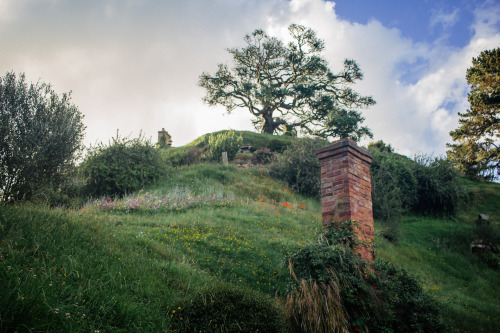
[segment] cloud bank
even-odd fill
[[[209,107],[200,101],[205,92],[196,85],[201,72],[215,72],[218,63],[231,63],[227,48],[243,46],[243,36],[260,27],[271,35],[286,39],[288,24],[297,23],[312,27],[326,43],[325,57],[334,71],[339,69],[344,58],[355,59],[364,73],[364,80],[353,86],[360,94],[373,96],[377,104],[363,112],[367,126],[373,130],[375,140],[382,139],[396,147],[399,152],[410,155],[420,152],[442,154],[450,140],[448,132],[458,126],[458,113],[467,109],[465,73],[471,62],[481,51],[498,47],[500,39],[500,6],[487,2],[474,10],[473,36],[466,46],[459,48],[451,46],[443,36],[428,44],[414,42],[397,29],[391,29],[374,19],[365,24],[342,20],[335,14],[335,3],[318,0],[222,0],[144,1],[90,0],[86,1],[54,0],[3,0],[0,4],[0,74],[10,71],[25,72],[28,80],[51,82],[57,92],[73,91],[73,101],[84,114],[87,127],[86,142],[107,141],[119,129],[122,134],[137,135],[140,130],[152,138],[163,127],[173,136],[174,146],[184,145],[202,134],[222,129],[252,130],[250,114],[244,110],[236,110],[229,116],[222,107]],[[437,12],[429,24],[446,26],[450,30],[459,19],[460,11]]]

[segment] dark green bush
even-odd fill
[[[370,168],[372,183],[372,193],[373,213],[375,218],[388,221],[398,220],[403,213],[412,209],[417,199],[417,180],[414,174],[415,163],[404,156],[397,154],[380,152],[379,150],[370,149],[374,156]]]
[[[421,214],[439,216],[454,216],[459,205],[464,194],[463,188],[459,181],[460,174],[450,161],[442,158],[433,158],[423,155],[414,157],[416,162],[414,173],[417,180],[417,199],[412,211]]]
[[[416,279],[403,270],[385,262],[376,262],[371,270],[350,247],[330,244],[344,244],[346,239],[356,238],[354,233],[333,232],[322,236],[317,244],[312,244],[299,248],[288,257],[292,279],[290,292],[287,298],[287,317],[294,331],[301,332],[310,331],[312,326],[310,321],[316,319],[303,310],[310,308],[312,312],[321,311],[325,301],[335,305],[330,314],[336,318],[323,318],[323,321],[339,323],[351,331],[392,332],[443,332],[444,328],[440,317],[440,312],[436,304],[424,291]],[[330,328],[331,329],[315,329],[319,332],[334,332],[343,330]],[[340,302],[335,303],[332,298],[339,298]],[[308,300],[299,300],[304,296]]]
[[[375,288],[379,291],[379,296],[382,301],[379,310],[383,315],[378,317],[374,317],[370,324],[372,332],[419,332],[423,333],[432,332],[445,332],[446,330],[441,319],[438,305],[423,289],[416,279],[410,275],[403,269],[399,268],[388,262],[376,261],[375,263],[376,279],[374,283]]]
[[[182,332],[280,332],[284,332],[284,326],[283,313],[278,307],[275,300],[257,291],[247,288],[241,287],[226,283],[218,283],[199,292],[186,304],[170,311],[173,329]]]
[[[320,164],[315,152],[328,144],[325,140],[304,138],[302,139],[295,139],[287,149],[280,155],[278,155],[277,161],[271,166],[270,171],[271,176],[281,179],[288,183],[291,188],[296,192],[311,196],[319,196],[321,183],[320,174]]]
[[[86,190],[89,195],[96,196],[108,195],[113,196],[121,196],[126,193],[136,191],[145,186],[152,184],[166,174],[166,165],[163,161],[159,152],[150,142],[144,139],[141,135],[136,139],[120,138],[118,134],[108,145],[99,144],[98,146],[91,148],[81,167],[84,174],[87,180]]]
[[[83,115],[71,101],[71,93],[65,93],[58,95],[49,84],[44,83],[28,84],[23,73],[18,76],[12,72],[7,72],[0,80],[0,201],[8,201],[31,200],[37,193],[57,192],[59,187],[65,180],[65,176],[73,167],[80,156],[85,127],[83,123]]]
[[[432,158],[424,155],[418,156],[413,160],[399,154],[379,151],[386,148],[385,144],[377,146],[372,145],[370,149],[374,156],[370,169],[372,181],[372,191],[373,213],[375,218],[387,221],[397,221],[403,213],[410,212],[423,215],[440,216],[452,216],[456,213],[458,206],[464,197],[464,190],[459,180],[460,176],[458,172],[448,160],[440,158]]]
[[[276,160],[276,153],[267,148],[263,148],[265,149],[260,149],[255,151],[252,155],[252,163],[255,164],[268,164]]]

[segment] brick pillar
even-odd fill
[[[374,256],[372,245],[374,236],[371,190],[371,180],[369,167],[373,157],[371,153],[357,146],[352,139],[343,139],[332,143],[330,146],[321,149],[316,152],[320,161],[321,169],[321,195],[323,228],[327,229],[330,224],[334,226],[336,222],[351,220],[358,222],[360,227],[357,231],[360,240],[370,242],[369,246],[355,248],[366,262],[373,262]]]

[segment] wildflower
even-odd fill
[[[360,330],[361,329],[357,326],[356,325],[355,330],[356,332]]]
[[[11,266],[7,266],[7,270],[10,271],[11,270]]]
[[[55,314],[58,314],[59,310],[58,308],[55,308],[54,311]]]
[[[308,206],[300,204],[299,203],[299,208],[305,208]]]
[[[292,205],[288,203],[283,203],[282,207],[292,208]]]
[[[376,284],[374,283],[372,286],[373,290],[374,289],[376,288]]]
[[[36,279],[37,275],[35,273],[33,276],[33,279]]]
[[[48,286],[52,287],[53,286],[52,282],[48,284],[50,285]]]
[[[42,266],[41,271],[44,272],[45,270],[44,266],[43,268]]]
[[[65,314],[66,318],[70,318],[70,313],[67,313]]]

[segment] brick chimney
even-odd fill
[[[320,161],[321,169],[321,195],[323,228],[327,230],[330,224],[334,227],[336,223],[348,220],[353,220],[359,223],[359,227],[356,231],[360,240],[369,242],[369,246],[359,247],[355,249],[366,262],[373,262],[374,256],[372,245],[374,239],[373,216],[372,210],[370,166],[373,155],[367,151],[357,146],[352,139],[342,139],[316,152]]]

